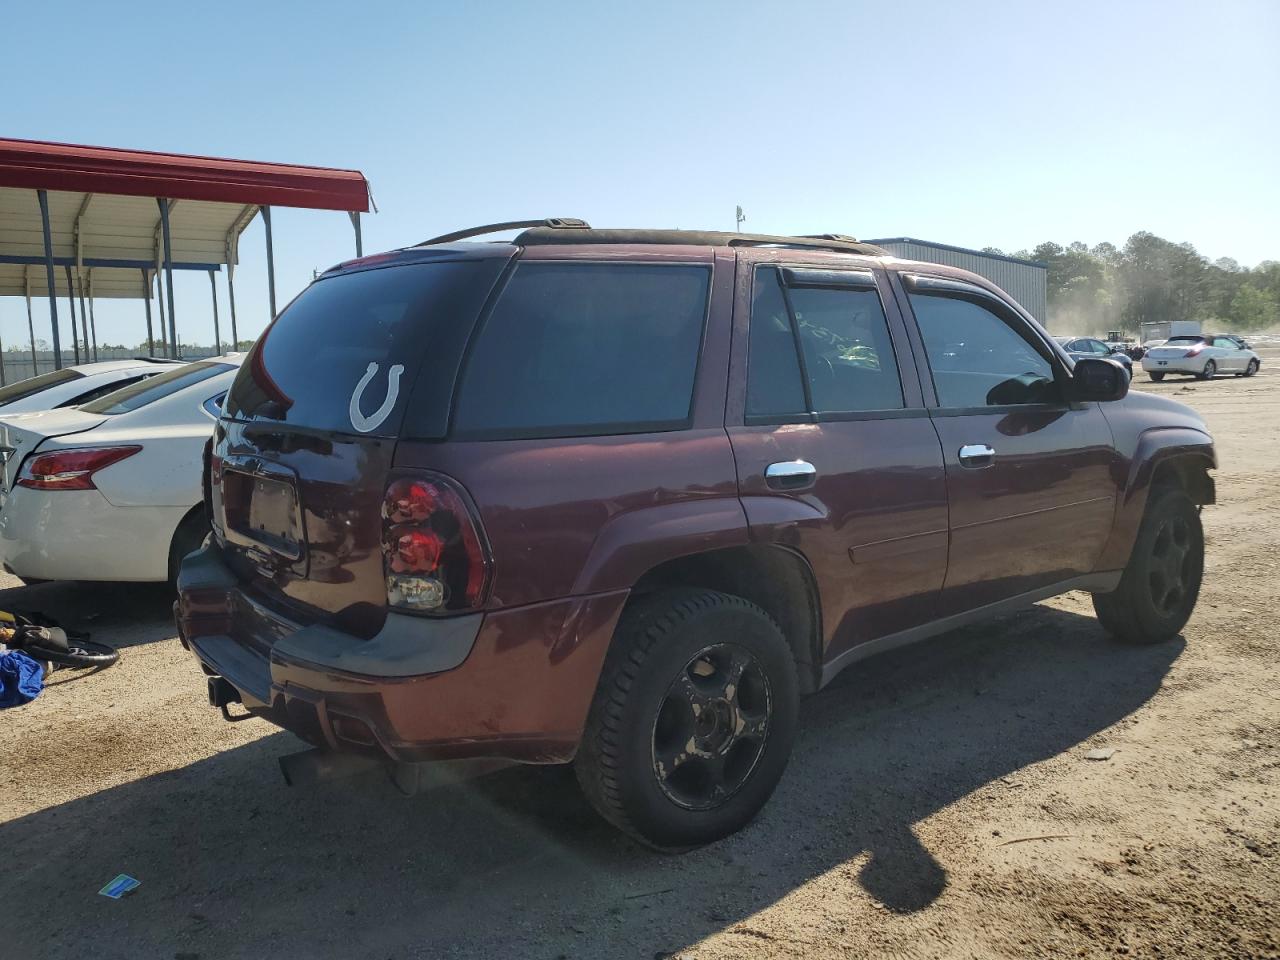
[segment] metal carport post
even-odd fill
[[[68,289],[68,297],[70,312],[73,352],[76,366],[80,364],[81,360],[79,346],[79,334],[76,327],[75,292],[72,279],[71,267],[67,264],[64,268]]]
[[[208,272],[211,288],[211,293],[213,316],[215,339],[215,355],[221,354],[221,347],[218,306],[216,286],[216,272],[211,269]]]
[[[55,369],[61,370],[61,347],[57,313],[55,277],[47,191],[41,188],[37,193],[41,214],[45,263],[49,296]]]
[[[146,268],[141,268],[141,272],[143,284],[147,333],[148,353],[150,357],[155,357],[155,351],[151,303],[151,283],[149,274]]]
[[[168,307],[170,354],[173,359],[180,359],[176,327],[176,310],[174,299],[172,269],[171,238],[169,217],[172,207],[172,202],[158,197],[157,202],[160,210]]]

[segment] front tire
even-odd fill
[[[1246,377],[1252,377],[1258,372],[1259,366],[1258,360],[1252,358],[1249,362],[1243,375]]]
[[[1199,379],[1206,380],[1212,380],[1216,375],[1216,363],[1212,360],[1208,360],[1201,373],[1197,375]]]
[[[762,609],[742,598],[712,591],[671,589],[633,602],[624,613],[605,664],[574,768],[587,799],[606,820],[643,843],[661,850],[687,849],[725,837],[746,825],[769,799],[781,777],[790,754],[797,727],[799,691],[795,662],[782,631]]]
[[[1198,508],[1180,487],[1158,487],[1151,492],[1130,559],[1115,592],[1093,595],[1093,604],[1099,621],[1108,632],[1126,642],[1147,644],[1160,642],[1176,636],[1189,620],[1197,600],[1203,574],[1204,541]]]
[[[1159,382],[1164,380],[1166,374],[1163,372],[1149,372],[1149,377],[1152,381]]]

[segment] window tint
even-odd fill
[[[83,377],[84,375],[76,371],[67,369],[53,371],[16,382],[0,389],[0,406],[28,397],[53,386]]]
[[[1234,350],[1239,349],[1239,345],[1229,338],[1225,337],[1216,337],[1214,341],[1214,346]]]
[[[223,391],[208,399],[202,404],[204,410],[216,419],[220,417],[222,413],[223,402],[227,393]]]
[[[234,419],[280,421],[292,425],[349,434],[356,432],[350,411],[352,396],[358,393],[359,414],[372,420],[389,394],[394,370],[396,387],[392,405],[366,432],[376,436],[397,436],[412,398],[413,408],[405,433],[419,437],[442,438],[462,350],[480,309],[506,259],[495,257],[476,260],[416,263],[324,277],[311,285],[271,323],[247,356],[225,402],[226,415]]]
[[[454,419],[455,432],[482,435],[579,435],[677,428],[688,421],[707,304],[711,270],[701,266],[593,263],[524,263],[518,266],[493,310],[476,335],[462,379]]]
[[[1182,335],[1169,338],[1165,343],[1171,345],[1182,345],[1180,344],[1192,345],[1206,341],[1203,336],[1195,335]]]
[[[926,293],[911,293],[910,300],[925,347],[939,404],[944,407],[958,408],[1051,402],[1059,399],[1050,362],[1000,316],[976,302],[958,297]],[[1010,323],[1022,323],[1011,316]]]
[[[795,341],[781,286],[779,270],[768,268],[756,271],[750,322],[746,411],[748,415],[771,416],[806,413],[806,405]]]
[[[751,321],[748,364],[747,414],[776,416],[805,412],[805,397],[786,300],[794,311],[814,413],[843,413],[898,409],[905,405],[887,322],[877,291],[872,287],[792,287],[783,294],[780,272],[774,268],[760,268],[756,274]]]
[[[820,413],[853,412],[900,409],[904,406],[903,394],[884,312],[877,291],[872,287],[843,288],[796,288],[789,291],[792,308],[795,313],[815,410]]]
[[[229,370],[235,369],[232,365],[209,361],[203,361],[184,365],[155,376],[136,382],[87,404],[82,405],[81,409],[91,413],[115,415],[132,411]]]

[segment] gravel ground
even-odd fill
[[[0,605],[42,608],[123,648],[120,664],[100,674],[59,673],[36,703],[0,714],[0,954],[13,958],[542,957],[1280,957],[1280,671],[1275,630],[1280,561],[1273,534],[1280,490],[1280,355],[1256,379],[1136,385],[1192,403],[1206,415],[1219,443],[1218,504],[1203,513],[1210,546],[1202,601],[1182,638],[1152,648],[1122,648],[1103,637],[1085,595],[1069,595],[1012,616],[860,664],[806,704],[798,747],[782,785],[760,819],[734,838],[680,858],[652,854],[619,837],[593,816],[562,769],[513,769],[406,800],[377,778],[291,791],[280,779],[274,759],[303,745],[259,721],[228,725],[206,706],[199,671],[174,638],[164,589],[80,584],[0,588]],[[143,881],[130,897],[113,902],[96,891],[121,871]],[[1098,746],[1116,750],[1109,761],[1085,759]]]

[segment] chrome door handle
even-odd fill
[[[986,444],[972,444],[963,446],[959,449],[958,456],[961,465],[972,468],[982,468],[991,466],[994,460],[995,450]]]
[[[811,485],[816,477],[816,469],[813,464],[803,460],[793,460],[773,463],[767,466],[764,472],[767,485],[773,489],[786,490],[800,489]]]

